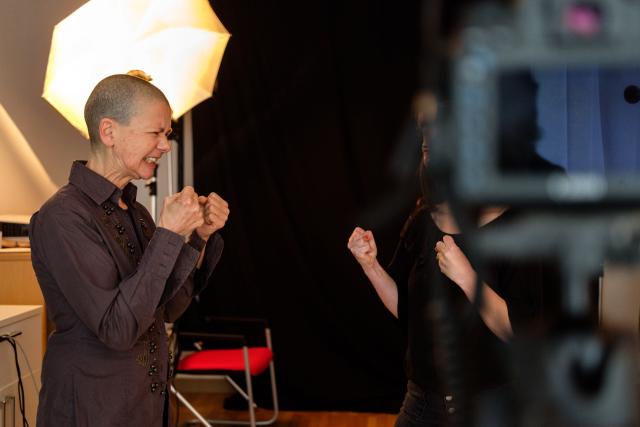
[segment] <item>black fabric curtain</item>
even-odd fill
[[[360,410],[397,412],[406,386],[403,372],[404,338],[399,322],[385,309],[345,244],[355,225],[374,229],[382,265],[390,261],[401,228],[418,195],[417,166],[420,146],[411,119],[411,103],[418,86],[419,31],[420,27],[419,1],[260,1],[214,0],[211,5],[232,35],[220,69],[214,97],[196,107],[193,112],[195,185],[199,194],[215,191],[229,202],[231,214],[223,233],[226,251],[206,290],[184,316],[181,328],[198,329],[207,315],[233,315],[268,318],[272,329],[280,400],[284,409]]]

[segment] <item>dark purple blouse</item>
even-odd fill
[[[194,268],[205,242],[194,233],[187,244],[179,235],[166,229],[156,228],[147,210],[136,201],[136,187],[130,183],[122,190],[78,161],[73,164],[68,184],[51,197],[31,219],[30,232],[33,265],[44,296],[48,315],[56,327],[49,338],[42,370],[42,385],[38,409],[37,426],[162,426],[169,383],[169,354],[164,322],[173,322],[185,311],[194,296],[204,288],[222,252],[223,242],[220,234],[215,234],[207,241],[204,261],[200,269]],[[119,197],[130,207],[125,211],[118,206]]]

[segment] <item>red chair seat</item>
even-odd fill
[[[189,355],[180,360],[178,364],[178,371],[214,371],[218,370],[227,371],[244,371],[244,358],[242,349],[219,349],[215,350],[203,350]],[[251,375],[257,375],[264,371],[269,365],[273,356],[272,351],[266,347],[255,347],[248,349],[250,370]]]

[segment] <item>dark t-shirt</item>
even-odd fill
[[[456,325],[460,339],[456,341],[456,354],[463,366],[463,380],[472,394],[504,384],[509,381],[508,345],[495,336],[483,322],[461,289],[441,272],[436,261],[434,248],[437,241],[441,240],[445,234],[438,228],[425,208],[420,206],[410,217],[405,225],[393,259],[388,268],[398,287],[398,317],[407,333],[406,376],[425,390],[440,393],[446,392],[441,383],[443,373],[434,356],[444,348],[443,339],[434,339],[434,323],[428,310],[433,306],[435,286],[446,299],[451,310],[450,323]],[[513,330],[515,334],[532,324],[540,314],[544,272],[541,264],[532,262],[518,262],[510,260],[488,262],[482,280],[506,301]],[[513,219],[513,213],[509,211],[483,227],[496,227]],[[452,235],[457,245],[467,254],[461,235]],[[453,340],[453,333],[444,333],[445,339]]]

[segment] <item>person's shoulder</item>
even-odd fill
[[[77,190],[72,185],[68,184],[58,189],[45,203],[41,206],[40,211],[46,211],[44,212],[63,210],[69,209],[74,205],[71,203],[77,199]]]
[[[515,207],[509,206],[498,216],[494,222],[499,225],[510,224],[515,222],[527,215],[526,209]]]
[[[411,239],[417,235],[421,235],[426,225],[429,211],[423,199],[419,197],[413,210],[409,215],[401,231],[400,236],[403,239]]]
[[[529,164],[531,170],[539,173],[548,174],[566,174],[566,170],[561,166],[541,156],[537,153],[535,153]]]
[[[72,185],[67,184],[61,188],[55,193],[42,205],[37,214],[40,219],[59,218],[90,217],[91,213],[87,204],[83,202],[83,198],[78,189]]]

